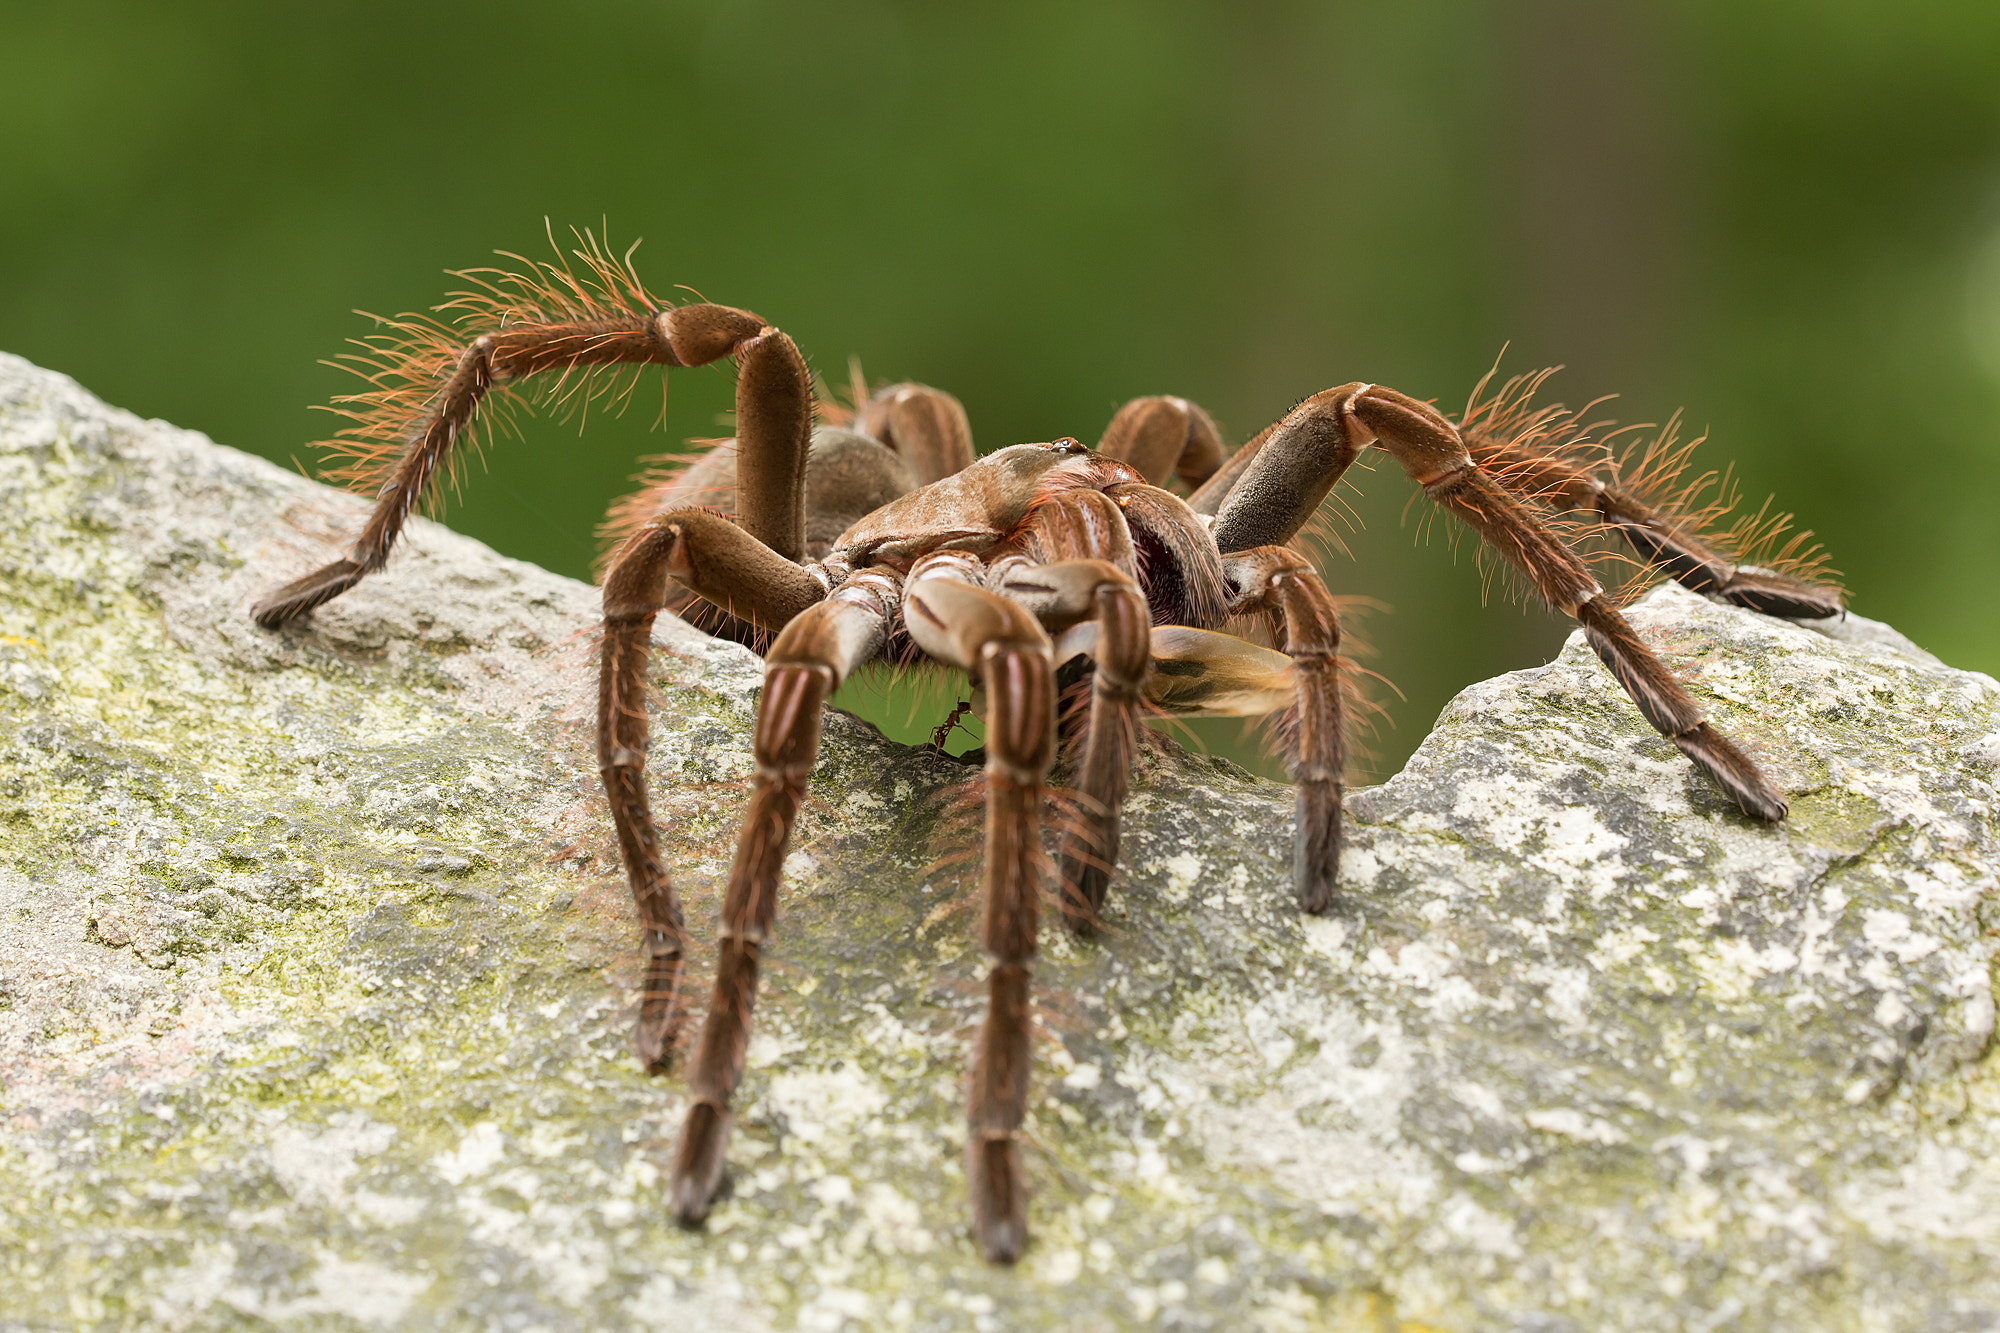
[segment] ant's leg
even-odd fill
[[[1345,755],[1344,710],[1339,671],[1340,629],[1335,605],[1314,566],[1298,552],[1285,546],[1262,546],[1224,556],[1224,567],[1236,596],[1234,611],[1262,610],[1270,617],[1273,641],[1293,660],[1296,721],[1289,740],[1292,779],[1296,786],[1294,884],[1303,911],[1324,914],[1335,902],[1342,813],[1342,785]]]
[[[1737,565],[1695,538],[1670,514],[1654,508],[1632,494],[1603,484],[1595,475],[1552,453],[1475,432],[1466,435],[1468,450],[1482,469],[1516,493],[1560,509],[1593,513],[1604,526],[1617,530],[1641,558],[1691,590],[1767,614],[1791,618],[1825,618],[1843,611],[1839,590],[1775,572]]]
[[[738,359],[737,408],[748,477],[738,483],[737,512],[745,529],[782,556],[796,560],[803,555],[803,475],[811,411],[809,381],[803,359],[790,339],[750,312],[706,304],[639,312],[607,311],[598,319],[511,323],[477,336],[440,368],[440,380],[415,414],[400,417],[390,401],[380,413],[364,414],[363,447],[402,450],[383,478],[373,512],[347,556],[267,594],[251,610],[259,625],[274,629],[339,595],[383,567],[412,510],[423,500],[460,436],[475,425],[482,403],[497,388],[532,375],[622,365],[699,366],[733,354]],[[390,365],[375,376],[379,380],[417,378],[435,345],[414,337],[389,351]]]
[[[604,630],[601,648],[598,726],[600,769],[640,922],[646,970],[635,1042],[642,1064],[651,1072],[669,1064],[685,1008],[679,989],[685,943],[680,909],[661,854],[643,780],[648,736],[645,677],[654,620],[667,595],[669,574],[702,591],[718,606],[737,607],[776,630],[820,601],[825,589],[803,568],[782,559],[730,522],[703,510],[668,514],[627,541],[616,556],[603,585]]]
[[[922,384],[904,383],[884,387],[860,407],[853,427],[859,432],[887,444],[907,461],[920,487],[960,472],[976,458],[968,417],[961,403],[952,395]]]
[[[709,1012],[697,1043],[689,1075],[690,1104],[676,1149],[670,1193],[672,1211],[683,1224],[696,1225],[706,1217],[722,1177],[730,1122],[729,1103],[742,1075],[763,950],[774,919],[778,883],[792,828],[818,751],[823,704],[848,674],[880,653],[900,590],[893,575],[867,570],[791,621],[770,648],[754,737],[756,774],[725,894],[716,977]]]
[[[1030,965],[1037,951],[1038,898],[1042,869],[1039,829],[1054,741],[1055,692],[1049,640],[1031,613],[1020,604],[981,586],[982,572],[974,559],[947,552],[918,562],[904,590],[904,624],[928,655],[978,673],[985,692],[987,735],[983,947],[990,958],[988,1010],[979,1032],[970,1077],[967,1166],[976,1235],[988,1260],[1010,1264],[1020,1257],[1026,1242],[1026,1194],[1017,1135],[1025,1115],[1030,1059]]]
[[[1272,428],[1219,509],[1212,532],[1223,553],[1288,541],[1310,516],[1363,444],[1373,443],[1389,452],[1434,502],[1458,517],[1527,578],[1549,603],[1580,620],[1593,647],[1648,720],[1732,797],[1746,813],[1769,821],[1784,818],[1786,804],[1750,760],[1702,720],[1697,706],[1603,596],[1603,590],[1580,560],[1529,506],[1480,468],[1452,423],[1428,405],[1377,385],[1352,384],[1313,395]]]
[[[1115,414],[1098,443],[1097,452],[1130,464],[1151,484],[1164,485],[1171,471],[1192,490],[1197,490],[1221,467],[1226,450],[1215,422],[1201,407],[1186,399],[1167,395],[1132,399]]]

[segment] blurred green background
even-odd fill
[[[1659,420],[1680,407],[1754,499],[1775,491],[1831,547],[1861,613],[1890,621],[1955,665],[2000,672],[2000,4],[1757,0],[926,5],[889,0],[324,5],[9,0],[0,10],[0,346],[71,374],[110,401],[281,460],[306,458],[331,421],[307,409],[350,385],[318,362],[370,327],[350,311],[423,309],[495,248],[545,255],[544,224],[605,226],[657,289],[682,284],[776,320],[835,381],[856,353],[872,377],[928,380],[965,400],[981,446],[1098,432],[1125,397],[1171,391],[1202,401],[1240,441],[1313,390],[1358,377],[1456,407],[1505,345],[1509,370],[1564,362],[1554,394],[1573,403],[1615,392],[1621,420]],[[1330,570],[1333,587],[1389,604],[1360,628],[1404,696],[1360,777],[1393,772],[1453,692],[1485,675],[1546,660],[1565,631],[1557,618],[1483,596],[1470,556],[1420,532],[1394,467],[1362,475],[1353,556]],[[506,552],[586,577],[597,519],[644,455],[716,429],[731,397],[726,371],[677,374],[657,430],[651,389],[623,420],[533,424],[527,444],[503,444],[445,518]]]

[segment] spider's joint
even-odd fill
[[[1041,770],[1015,764],[1000,756],[989,748],[985,766],[985,771],[989,778],[994,777],[1002,778],[1019,787],[1028,788],[1037,787],[1042,784],[1044,775]]]
[[[1442,501],[1462,488],[1477,471],[1477,465],[1468,454],[1462,454],[1445,469],[1426,478],[1420,478],[1419,482],[1428,497],[1435,501]]]
[[[620,747],[611,751],[599,765],[600,774],[619,768],[643,768],[646,761],[646,750]]]

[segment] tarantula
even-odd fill
[[[981,689],[986,730],[983,947],[990,957],[987,1009],[971,1064],[967,1161],[975,1235],[990,1260],[1013,1262],[1026,1245],[1026,1191],[1019,1147],[1030,1068],[1030,979],[1045,872],[1041,822],[1058,735],[1058,667],[1088,666],[1081,702],[1067,721],[1075,817],[1058,833],[1056,906],[1069,930],[1092,933],[1118,856],[1120,814],[1141,712],[1289,713],[1284,738],[1296,787],[1293,880],[1302,910],[1323,913],[1335,902],[1344,746],[1339,616],[1319,572],[1292,542],[1364,446],[1386,450],[1434,503],[1464,523],[1551,604],[1573,616],[1644,717],[1756,820],[1782,820],[1786,801],[1749,759],[1719,733],[1623,618],[1586,564],[1551,527],[1556,516],[1621,534],[1644,562],[1701,593],[1773,615],[1816,619],[1841,612],[1840,594],[1796,559],[1789,574],[1732,561],[1694,535],[1695,522],[1602,479],[1573,413],[1527,409],[1524,381],[1454,421],[1426,403],[1381,386],[1355,382],[1314,394],[1231,455],[1209,415],[1180,397],[1140,398],[1120,410],[1093,451],[1070,437],[977,455],[958,400],[914,383],[859,396],[848,429],[814,428],[813,380],[794,342],[754,313],[707,303],[664,305],[591,240],[580,277],[564,263],[466,273],[480,288],[438,308],[452,319],[402,318],[373,348],[370,391],[348,398],[350,474],[379,487],[374,511],[349,555],[274,591],[253,609],[260,625],[283,626],[382,569],[404,523],[460,440],[519,381],[542,374],[588,395],[594,368],[736,362],[736,438],[621,507],[626,533],[605,573],[598,720],[599,766],[641,926],[645,974],[635,1045],[649,1071],[670,1065],[688,1012],[682,977],[687,934],[647,800],[646,670],[653,620],[664,609],[699,611],[734,637],[769,642],[754,735],[755,776],[724,898],[714,990],[689,1066],[690,1103],[674,1157],[669,1204],[680,1221],[698,1225],[716,1196],[784,854],[818,749],[822,709],[837,686],[865,662],[923,656],[968,671]],[[1234,616],[1263,619],[1277,652],[1219,632]]]

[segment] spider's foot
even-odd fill
[[[1011,1265],[1021,1257],[1027,1241],[1025,1184],[1019,1149],[1011,1134],[992,1138],[976,1135],[967,1145],[967,1174],[971,1189],[975,1235],[988,1261]]]
[[[635,1054],[648,1074],[662,1074],[672,1068],[687,1012],[680,988],[682,960],[677,946],[667,945],[663,951],[648,958],[646,978],[633,1038]]]
[[[282,586],[253,605],[251,613],[256,623],[267,629],[277,629],[350,589],[364,577],[367,571],[357,562],[344,558]]]
[[[669,1202],[674,1217],[681,1225],[692,1228],[701,1226],[718,1194],[722,1183],[731,1118],[728,1112],[707,1102],[697,1102],[689,1109],[676,1150]]]
[[[1297,782],[1295,802],[1294,880],[1302,912],[1321,916],[1332,910],[1338,900],[1337,880],[1342,811],[1340,782],[1332,779],[1305,777]]]
[[[1782,821],[1788,812],[1787,804],[1755,765],[1723,736],[1704,722],[1685,733],[1672,737],[1673,743],[1732,797],[1746,814],[1770,822]]]
[[[1826,588],[1774,573],[1739,568],[1729,582],[1717,589],[1717,595],[1727,602],[1765,614],[1792,619],[1822,619],[1844,615],[1845,609],[1838,594]]]
[[[1110,868],[1100,858],[1066,846],[1059,863],[1060,911],[1063,923],[1072,936],[1079,939],[1094,938],[1102,928],[1101,910],[1106,897]]]
[[[671,1070],[677,1053],[683,1014],[677,1009],[660,1019],[651,1021],[643,1009],[635,1029],[633,1044],[635,1054],[645,1072],[652,1075],[664,1074]]]

